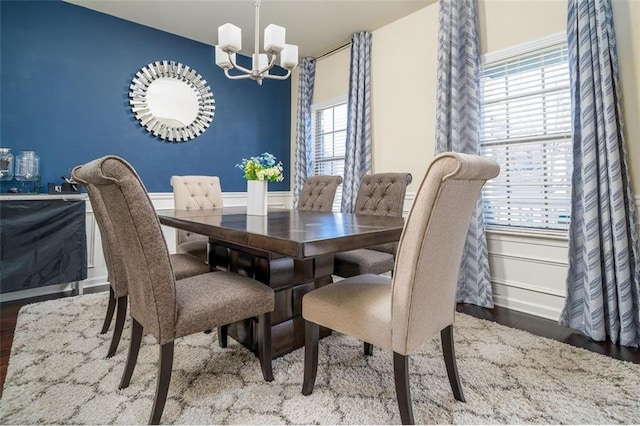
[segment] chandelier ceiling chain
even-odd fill
[[[240,28],[230,23],[226,23],[218,28],[218,43],[215,47],[215,64],[222,68],[229,79],[243,79],[250,78],[261,84],[264,79],[286,80],[298,64],[298,46],[285,43],[286,28],[277,25],[271,24],[264,29],[264,53],[259,53],[260,38],[259,27],[259,16],[260,0],[256,0],[254,5],[255,13],[255,46],[252,58],[252,68],[248,69],[236,63],[236,53],[242,49]],[[274,67],[279,55],[280,61],[279,65],[287,71],[286,75],[270,74],[270,70]],[[239,70],[240,74],[229,74],[232,69]]]

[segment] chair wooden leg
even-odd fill
[[[149,424],[155,425],[159,424],[165,405],[171,378],[174,349],[174,342],[169,342],[160,346],[160,360],[158,372],[158,377],[155,397],[151,414]]]
[[[107,358],[112,357],[116,352],[121,336],[123,330],[126,317],[127,305],[128,298],[125,294],[125,296],[119,297],[116,302],[117,310],[115,325],[112,337],[110,346],[107,354]]]
[[[441,339],[443,350],[443,354],[448,376],[453,393],[457,401],[466,402],[463,393],[458,373],[455,353],[453,333],[453,325],[450,325],[441,330]]]
[[[318,359],[319,329],[319,325],[309,321],[305,321],[305,347],[304,370],[304,376],[303,381],[302,394],[306,396],[312,394],[317,373]]]
[[[228,340],[227,335],[228,337],[228,325],[225,325],[218,327],[217,331],[218,335],[218,343],[221,348],[226,348],[227,346]]]
[[[108,330],[112,320],[116,304],[115,293],[112,287],[110,285],[109,292],[109,297],[107,310],[105,318],[100,334],[105,334]]]
[[[139,322],[132,318],[132,330],[128,356],[123,375],[119,387],[121,389],[128,387],[136,364],[143,333],[143,327]]]
[[[372,356],[373,354],[373,345],[369,343],[365,342],[364,343],[364,355],[368,356]]]
[[[258,316],[258,351],[259,359],[264,380],[269,382],[274,380],[272,369],[272,350],[271,327],[271,317],[270,313],[266,313]],[[228,326],[226,325],[219,328],[224,329],[224,346],[220,343],[221,347],[226,347],[226,333]]]
[[[395,386],[402,424],[414,424],[414,419],[412,409],[409,380],[409,371],[408,364],[409,356],[404,355],[394,352],[394,356],[393,360],[394,364],[394,370]]]

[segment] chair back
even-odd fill
[[[457,153],[444,153],[435,157],[429,166],[420,186],[405,224],[399,243],[394,270],[392,296],[392,345],[394,351],[407,356],[428,339],[454,321],[455,298],[462,254],[473,210],[477,203],[480,191],[486,180],[496,177],[500,171],[497,162],[477,156]]]
[[[412,182],[412,175],[409,173],[379,173],[365,175],[362,179],[357,195],[354,213],[361,214],[387,216],[402,216],[404,202],[407,186]]]
[[[362,180],[357,194],[354,214],[361,214],[398,217],[402,215],[407,186],[412,182],[412,175],[409,173],[390,173],[366,174]],[[397,243],[390,243],[367,247],[373,250],[389,253],[395,255],[397,248]]]
[[[165,239],[162,232],[160,223],[144,186],[134,169],[123,159],[113,156],[106,156],[76,168],[74,175],[78,180],[94,186],[100,193],[113,228],[115,238],[122,253],[129,287],[130,315],[135,319],[162,344],[174,340],[176,312],[175,280]]]
[[[172,176],[170,182],[173,188],[174,198],[174,208],[177,210],[192,210],[222,208],[223,204],[222,192],[219,177],[215,176],[207,176],[188,175],[184,176]],[[176,244],[178,245],[186,242],[202,240],[208,240],[207,237],[184,230],[176,230]]]
[[[300,194],[297,206],[297,210],[307,211],[330,212],[332,211],[334,201],[337,188],[343,181],[341,176],[320,175],[307,178]]]
[[[89,183],[82,180],[76,171],[82,166],[79,166],[73,169],[72,174],[73,179],[85,187],[91,204],[94,216],[101,234],[101,240],[105,261],[107,268],[109,282],[114,292],[115,299],[128,294],[127,278],[123,254],[119,248],[117,238],[106,207],[100,192],[95,185]]]

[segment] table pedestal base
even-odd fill
[[[300,260],[287,257],[276,257],[272,254],[251,249],[232,247],[220,241],[214,241],[218,248],[210,260],[212,267],[224,269],[251,277],[270,286],[275,292],[275,311],[271,314],[272,324],[272,353],[274,358],[278,357],[304,346],[305,336],[305,327],[302,315],[302,297],[308,292],[333,282],[332,277],[334,255],[327,255]],[[240,321],[229,325],[228,335],[252,351],[257,354],[257,318]],[[327,337],[332,331],[321,326],[320,337]],[[226,253],[220,251],[220,246],[228,247]]]

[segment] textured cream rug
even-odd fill
[[[428,342],[410,364],[414,417],[419,423],[470,424],[574,423],[611,424],[640,422],[640,366],[623,362],[493,323],[458,314],[456,322],[456,346],[459,370],[467,403],[456,402],[449,387],[438,337]],[[314,392],[309,398],[302,395],[303,351],[299,350],[273,361],[275,381],[266,384],[262,379],[257,358],[231,339],[227,349],[218,348],[216,334],[201,334],[178,340],[170,391],[161,422],[185,424],[387,424],[400,422],[395,396],[391,354],[376,348],[372,357],[364,357],[361,342],[342,335],[334,335],[321,341],[318,375]],[[146,336],[130,388],[117,391],[128,348],[129,330],[125,330],[118,352],[112,359],[104,359],[111,335],[98,336],[107,302],[107,293],[101,293],[57,300],[25,306],[19,314],[4,391],[0,404],[0,424],[139,424],[148,422],[156,381],[157,346]]]

